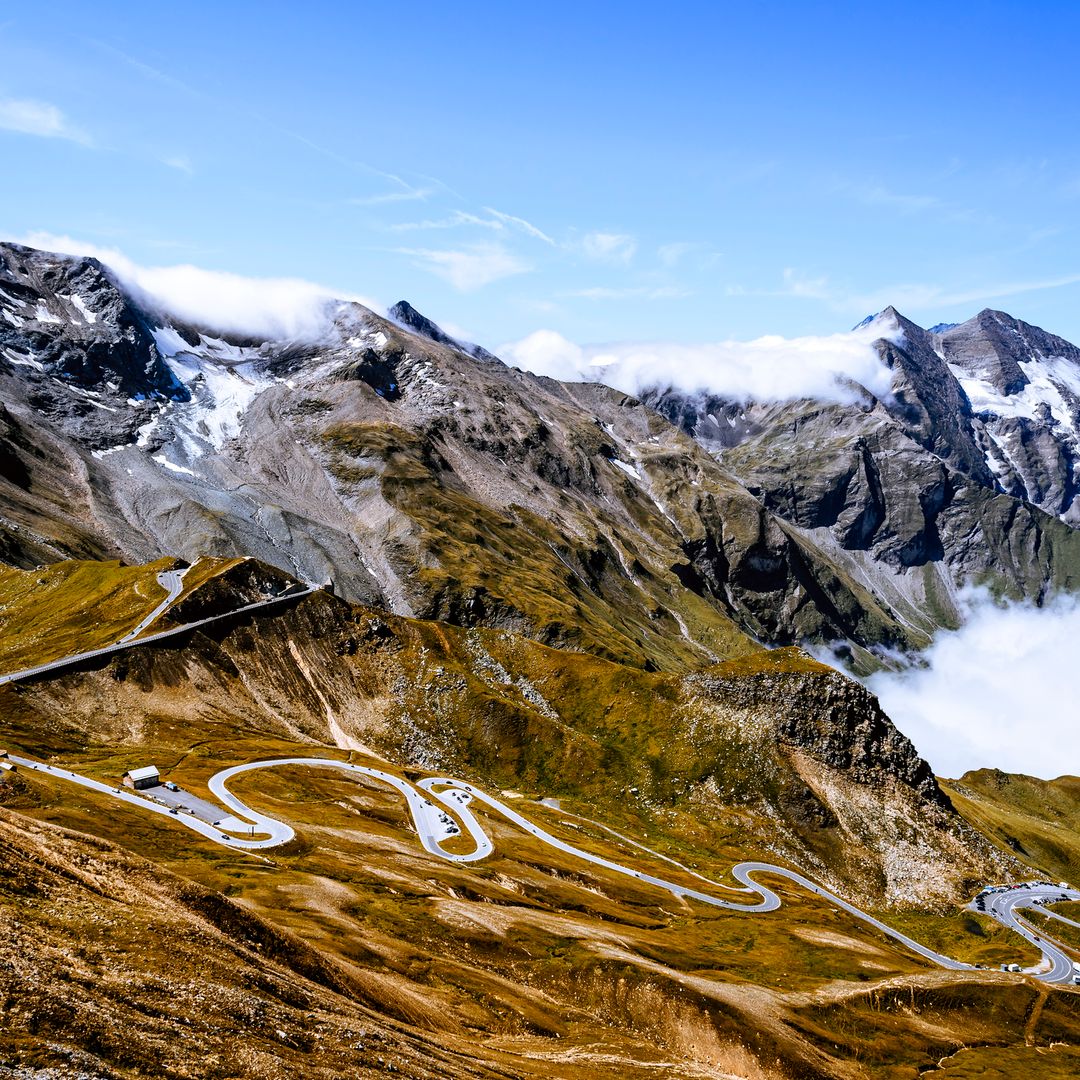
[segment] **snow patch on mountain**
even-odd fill
[[[80,313],[87,324],[93,324],[97,322],[97,314],[90,310],[82,298],[76,294],[72,294],[68,296],[62,296],[59,298],[68,300]]]
[[[200,336],[198,346],[191,346],[173,327],[165,326],[154,329],[154,342],[171,369],[191,392],[191,401],[172,408],[171,415],[181,434],[187,434],[185,441],[192,456],[197,456],[207,446],[216,450],[239,431],[243,416],[252,401],[277,380],[260,372],[257,365],[260,355],[259,348],[239,346],[220,339]]]
[[[1080,367],[1069,357],[1041,355],[1028,349],[1028,359],[1017,359],[1012,371],[1020,373],[1009,383],[992,379],[994,373],[988,365],[948,365],[970,401],[976,429],[982,432],[986,463],[1003,490],[1031,501],[1073,525],[1080,519]]]
[[[171,461],[163,454],[153,455],[152,459],[167,469],[174,472],[193,476],[197,474],[191,469],[175,463]]]
[[[40,324],[61,324],[63,320],[53,315],[48,309],[43,300],[38,302],[33,318]]]
[[[610,458],[610,463],[624,473],[633,480],[637,481],[641,481],[641,472],[635,467],[616,458]]]
[[[4,347],[0,352],[9,362],[15,365],[29,367],[40,372],[45,370],[43,365],[28,354],[22,353],[8,347]]]
[[[1043,407],[1047,408],[1056,423],[1077,437],[1077,428],[1075,412],[1076,402],[1080,397],[1080,373],[1064,358],[1021,360],[1020,365],[1028,381],[1020,392],[1008,395],[1002,393],[987,380],[970,376],[960,366],[949,364],[950,369],[961,384],[975,413],[989,413],[997,417],[1022,417],[1034,420],[1038,419]],[[1075,400],[1070,403],[1062,394],[1064,388]]]

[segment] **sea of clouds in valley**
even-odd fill
[[[897,672],[880,672],[865,680],[899,728],[908,735],[938,775],[958,777],[971,768],[994,767],[1049,779],[1062,775],[1080,775],[1080,727],[1076,722],[1076,689],[1071,682],[1076,670],[1076,644],[1080,637],[1080,597],[1061,595],[1040,608],[1030,603],[997,604],[983,591],[970,591],[965,598],[967,620],[959,630],[941,632],[922,658],[924,665]]]

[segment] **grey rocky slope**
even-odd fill
[[[101,264],[0,244],[0,559],[21,567],[66,558],[251,555],[309,581],[332,579],[340,595],[398,612],[471,625],[506,626],[538,638],[648,667],[693,668],[766,642],[833,641],[867,649],[919,647],[934,626],[954,621],[956,584],[989,577],[1007,592],[1033,596],[1074,585],[1080,539],[1067,524],[1012,492],[989,447],[997,420],[974,412],[957,370],[980,371],[981,346],[963,326],[934,336],[903,320],[904,340],[878,345],[894,374],[894,397],[844,406],[821,404],[743,405],[654,393],[650,405],[596,384],[564,384],[509,368],[481,349],[457,342],[403,302],[387,320],[354,303],[327,303],[325,332],[315,341],[264,341],[182,324],[126,291]],[[1033,475],[1014,463],[1015,484]]]
[[[599,385],[563,384],[521,372],[440,339],[425,325],[420,335],[352,303],[328,305],[326,332],[318,342],[255,342],[188,327],[138,305],[99,264],[5,247],[0,446],[5,462],[0,507],[3,558],[20,566],[77,556],[146,560],[161,555],[250,554],[308,580],[332,578],[340,594],[406,614],[511,627],[540,638],[648,666],[694,667],[753,647],[748,635],[778,642],[825,635],[860,641],[903,640],[904,629],[864,588],[766,509],[692,440],[638,401]],[[133,393],[126,353],[95,377],[77,359],[113,328],[103,297],[132,310],[146,329],[141,371],[171,370],[184,389],[171,395],[149,376]],[[86,281],[94,288],[58,322],[34,317],[57,296],[80,296]],[[69,379],[49,358],[60,346],[78,377]]]

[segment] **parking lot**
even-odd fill
[[[217,824],[229,817],[228,811],[217,805],[183,790],[171,791],[163,783],[143,792],[145,794],[166,805],[177,808],[181,812],[187,811],[197,818],[209,824]]]

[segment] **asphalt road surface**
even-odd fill
[[[1080,900],[1080,892],[1046,882],[1029,882],[1004,888],[998,886],[983,890],[969,906],[971,910],[981,911],[1018,933],[1038,948],[1042,954],[1042,963],[1036,968],[1024,969],[1027,973],[1049,982],[1070,984],[1078,973],[1061,945],[1018,915],[1025,908],[1040,907],[1048,903]],[[1066,922],[1070,921],[1048,910],[1047,914]]]
[[[394,788],[405,798],[422,848],[439,858],[462,863],[479,861],[494,852],[493,843],[470,808],[477,801],[544,844],[596,866],[664,890],[677,897],[745,913],[764,913],[781,907],[779,895],[755,879],[758,874],[784,878],[868,924],[932,963],[954,970],[972,970],[970,965],[932,951],[793,870],[763,862],[744,862],[733,867],[732,874],[740,888],[709,882],[713,889],[730,894],[757,895],[757,903],[718,896],[629,867],[566,842],[474,785],[447,777],[422,779],[415,785],[386,771],[333,759],[302,757],[257,761],[218,771],[208,782],[209,790],[233,815],[214,825],[174,811],[139,793],[108,785],[55,766],[12,755],[9,760],[22,768],[77,784],[148,811],[162,814],[224,846],[242,850],[274,848],[290,841],[296,834],[289,824],[252,809],[228,789],[228,782],[241,774],[270,768],[297,767],[328,769],[368,777]],[[1080,892],[1041,882],[986,890],[972,905],[1024,936],[1042,951],[1043,962],[1025,973],[1048,983],[1072,983],[1074,967],[1061,948],[1015,915],[1017,909],[1051,901],[1080,900]],[[471,838],[472,849],[464,853],[446,851],[443,844],[459,835]]]
[[[187,623],[168,630],[133,638],[129,635],[114,644],[63,658],[41,665],[0,676],[0,685],[58,671],[85,661],[126,649],[142,646],[187,633],[194,629],[247,612],[270,607],[308,595],[321,589],[322,585],[310,585],[302,589],[248,604],[228,612]]]
[[[189,568],[162,572],[157,575],[157,582],[166,589],[167,595],[133,630],[120,639],[120,643],[127,642],[137,637],[167,609],[181,593],[183,589],[183,578]]]

